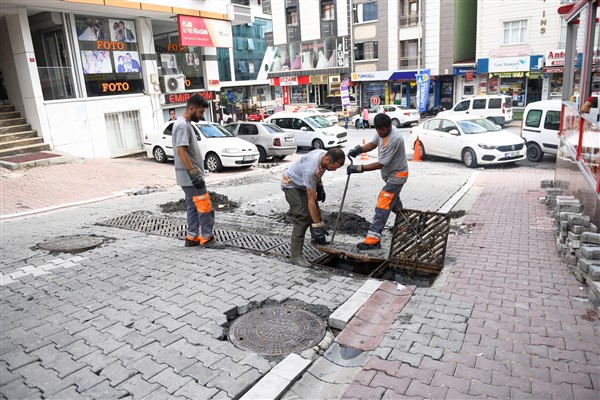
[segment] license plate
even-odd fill
[[[254,156],[243,156],[243,161],[253,161],[257,158]]]
[[[285,142],[293,142],[293,138],[291,137],[285,137]]]
[[[518,156],[519,152],[517,151],[513,152],[511,152],[505,153],[505,158],[514,157]]]

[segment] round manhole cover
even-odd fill
[[[325,335],[326,326],[324,322],[316,315],[308,311],[293,307],[276,306],[278,307],[266,307],[244,314],[233,322],[229,330],[229,339],[233,344],[242,349],[251,351],[261,355],[282,356],[287,355],[293,352],[305,350],[319,343]]]
[[[64,252],[68,253],[84,251],[98,246],[103,243],[103,238],[91,236],[65,236],[44,241],[38,245],[39,248],[56,252]]]

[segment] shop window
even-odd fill
[[[217,48],[217,57],[219,73],[219,77],[220,81],[232,81],[231,73],[230,64],[231,66],[230,52],[228,48]]]
[[[124,20],[91,16],[75,15],[76,32],[79,46],[81,63],[88,96],[100,96],[139,93],[143,92],[144,88],[141,71],[140,56],[138,51],[137,36],[134,20]]]
[[[368,60],[373,60],[378,59],[378,41],[373,42],[355,43],[355,61]]]
[[[530,110],[527,115],[525,123],[525,126],[530,127],[539,128],[541,120],[542,114],[542,110]]]
[[[353,8],[353,15],[354,23],[360,23],[365,22],[374,21],[378,19],[377,12],[377,2],[366,2],[368,3],[356,4]]]
[[[473,100],[473,109],[485,109],[486,107],[486,99],[477,99]]]
[[[418,57],[417,50],[418,46],[416,40],[410,40],[406,41],[400,41],[400,57],[399,61],[400,67],[416,67],[418,63],[417,64]]]
[[[527,43],[527,20],[518,20],[516,21],[512,21],[504,22],[504,45]]]

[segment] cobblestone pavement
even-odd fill
[[[182,198],[179,188],[144,195],[119,198],[2,222],[0,277],[0,397],[10,399],[35,398],[168,398],[213,399],[239,397],[279,361],[237,349],[225,339],[228,320],[258,306],[291,300],[334,311],[362,285],[364,278],[325,270],[301,269],[276,258],[230,248],[220,251],[185,248],[175,239],[95,225],[98,220],[140,211],[160,213],[159,204]],[[597,368],[599,364],[598,323],[586,300],[588,296],[557,258],[549,219],[536,199],[544,194],[538,181],[552,177],[551,169],[522,167],[480,169],[473,193],[481,193],[472,206],[458,204],[469,212],[463,222],[472,228],[471,234],[450,237],[446,272],[431,289],[413,289],[412,296],[394,294],[389,283],[379,302],[402,302],[403,309],[391,308],[395,318],[374,324],[381,339],[376,348],[348,358],[343,347],[352,338],[343,333],[288,392],[285,398],[399,398],[403,396],[439,398],[466,396],[588,398],[600,389]],[[208,183],[211,189],[243,203],[235,213],[217,213],[217,226],[288,237],[290,227],[273,219],[270,213],[286,210],[278,185],[280,170],[276,168],[239,180]],[[406,207],[435,211],[466,182],[473,172],[456,163],[432,162],[411,165],[411,179],[402,194]],[[377,174],[364,174],[349,182],[348,209],[370,219],[374,199],[382,184]],[[47,238],[74,234],[105,237],[104,245],[78,254],[52,254],[36,247]],[[342,170],[324,177],[328,199],[322,208],[336,212],[347,176]],[[349,325],[369,330],[360,317]]]

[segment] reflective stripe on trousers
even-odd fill
[[[214,212],[207,189],[199,190],[192,186],[181,187],[185,194],[185,198],[187,209],[187,237],[194,238],[200,236],[199,242],[207,242],[213,235],[213,228],[215,219]]]
[[[386,184],[380,191],[375,211],[375,215],[366,237],[365,243],[372,244],[380,242],[383,230],[389,218],[390,212],[396,212],[403,207],[400,198],[400,193],[404,184]]]

